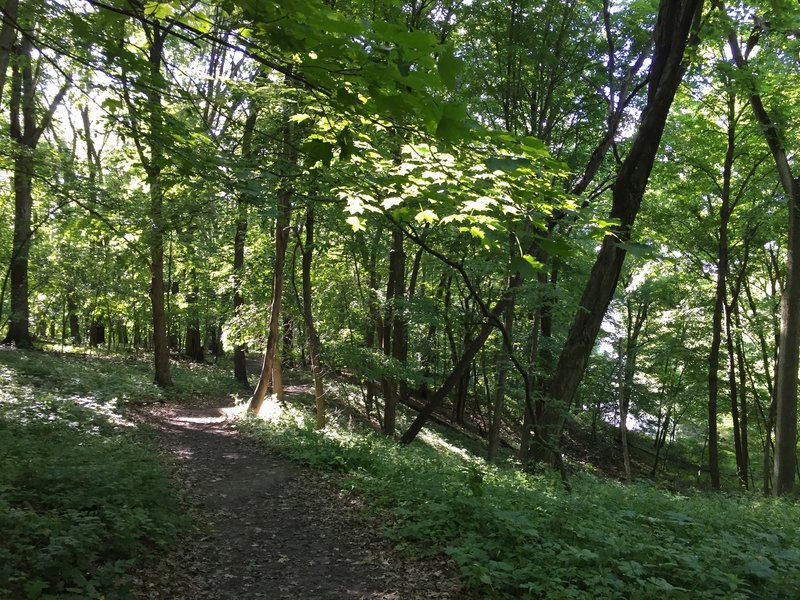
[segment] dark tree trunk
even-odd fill
[[[103,323],[95,319],[91,320],[89,332],[89,343],[91,347],[96,347],[101,344],[104,344],[106,340],[105,327]]]
[[[388,280],[387,299],[388,310],[384,318],[384,351],[389,354],[400,363],[404,363],[407,355],[407,338],[403,303],[405,299],[405,262],[404,237],[401,229],[397,226],[392,232],[392,247],[390,253],[389,276]],[[404,378],[398,378],[394,376],[386,376],[384,380],[384,408],[383,433],[388,436],[394,435],[396,426],[396,410],[398,398],[407,394],[407,385]]]
[[[164,192],[162,188],[161,175],[163,160],[162,146],[165,138],[162,131],[162,111],[160,86],[163,49],[166,33],[158,23],[154,23],[151,30],[152,34],[149,49],[150,84],[146,91],[149,114],[149,143],[150,157],[145,168],[150,198],[150,213],[151,229],[149,237],[151,282],[150,295],[152,310],[155,382],[162,387],[172,386],[170,370],[165,303],[164,266],[164,238],[166,223],[163,213]]]
[[[28,261],[32,231],[31,229],[32,195],[31,187],[33,164],[32,158],[26,155],[17,155],[14,161],[14,192],[15,202],[13,248],[13,254],[10,271],[10,311],[9,329],[4,343],[12,343],[21,348],[29,348],[33,346],[29,326]]]
[[[500,445],[502,422],[505,406],[506,381],[507,377],[509,357],[514,350],[507,345],[506,340],[512,340],[514,313],[514,304],[513,300],[506,305],[503,315],[504,340],[502,346],[503,351],[497,365],[497,375],[494,402],[492,408],[492,417],[488,434],[488,449],[487,460],[494,461],[497,457]],[[509,277],[508,284],[512,281]]]
[[[632,226],[638,213],[672,102],[685,70],[684,55],[693,28],[698,24],[703,2],[699,0],[661,0],[654,35],[654,51],[651,63],[647,101],[639,127],[628,154],[619,168],[612,190],[612,202],[611,219],[619,222],[613,233],[606,236],[590,275],[548,388],[548,397],[539,421],[542,438],[538,452],[540,457],[557,461],[551,449],[558,447],[567,411],[572,403],[585,370],[604,316],[615,291],[626,252],[621,242],[629,241]]]
[[[233,263],[234,275],[234,282],[233,305],[235,315],[240,318],[244,300],[242,291],[243,285],[245,250],[245,245],[248,226],[248,204],[244,192],[240,192],[237,201],[237,216],[234,241],[234,259]],[[238,342],[234,347],[234,377],[244,388],[249,388],[246,363],[246,348],[244,344]],[[242,136],[242,159],[249,162],[252,158],[252,138],[257,119],[257,111],[254,107],[248,115]]]
[[[739,382],[738,391],[739,389],[739,415],[741,454],[741,463],[739,466],[740,477],[743,476],[745,489],[750,489],[750,472],[748,421],[747,384],[746,373],[746,365],[742,337],[738,303],[733,308],[737,331],[736,338],[736,363],[738,368]]]
[[[200,319],[197,313],[198,309],[197,305],[198,299],[198,288],[194,285],[186,297],[188,316],[188,322],[186,332],[185,353],[188,358],[195,362],[202,363],[205,361],[205,353],[200,330]],[[194,271],[191,276],[194,280]]]
[[[0,102],[4,93],[9,63],[15,41],[17,36],[18,0],[6,0],[3,6],[2,13],[2,26],[0,29]]]
[[[477,335],[469,345],[465,347],[462,355],[438,390],[433,394],[429,402],[425,405],[409,428],[400,439],[401,443],[407,444],[413,441],[427,420],[441,405],[447,395],[465,375],[469,375],[469,368],[475,356],[481,349],[509,303],[512,302],[517,288],[521,285],[522,279],[518,276],[513,279],[511,284],[502,297],[495,305],[483,322]]]
[[[72,343],[77,345],[82,343],[82,338],[81,334],[80,321],[78,310],[74,297],[70,295],[67,301],[68,320],[69,324],[70,336]]]
[[[60,88],[47,108],[38,124],[36,117],[36,83],[31,56],[31,41],[26,37],[15,49],[15,59],[12,69],[10,112],[10,136],[17,146],[14,152],[14,202],[15,206],[13,239],[10,266],[10,308],[9,329],[3,343],[12,343],[21,348],[32,348],[32,340],[29,329],[29,298],[28,261],[31,242],[32,186],[34,171],[34,153],[41,135],[51,122],[53,114],[67,91],[66,84]],[[0,29],[0,45],[10,40],[2,38],[5,32]],[[12,3],[12,8],[16,11],[16,4]],[[10,17],[6,12],[4,19]]]
[[[720,478],[717,418],[719,361],[723,319],[727,294],[727,278],[729,267],[728,227],[732,212],[731,199],[731,183],[735,146],[735,97],[729,93],[728,106],[727,148],[723,166],[723,178],[718,236],[717,263],[717,277],[714,308],[712,323],[712,343],[708,359],[708,434],[709,468],[712,488],[716,490],[720,489]]]
[[[311,270],[314,248],[314,235],[315,219],[313,205],[309,205],[307,209],[305,227],[306,236],[303,248],[302,267],[303,312],[311,371],[314,380],[316,428],[321,429],[325,427],[326,421],[326,412],[321,360],[321,345],[313,319]]]

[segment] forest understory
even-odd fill
[[[693,490],[695,474],[683,448],[675,447],[668,489],[650,481],[645,460],[638,481],[628,484],[598,473],[622,459],[612,428],[582,431],[579,454],[567,459],[570,489],[549,469],[523,473],[507,448],[498,464],[485,461],[486,440],[441,424],[424,429],[415,443],[404,447],[382,435],[351,382],[326,379],[330,420],[323,430],[316,429],[314,391],[307,372],[295,371],[286,384],[285,404],[269,397],[260,417],[247,416],[243,395],[225,368],[173,363],[177,386],[167,393],[149,382],[147,363],[119,355],[87,356],[8,350],[0,351],[0,437],[0,520],[6,533],[0,546],[0,598],[381,598],[585,598],[653,595],[707,598],[794,598],[800,591],[799,507],[793,502],[754,495]],[[400,424],[411,422],[416,411],[400,411]]]
[[[800,2],[783,0],[0,0],[0,554],[0,596],[16,599],[241,596],[559,598],[800,598],[798,403],[800,362],[800,86]],[[203,411],[237,406],[230,421]]]

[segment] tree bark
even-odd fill
[[[314,250],[315,218],[313,205],[309,204],[306,210],[305,233],[305,240],[302,257],[302,277],[303,311],[311,371],[314,380],[315,400],[316,430],[324,428],[326,423],[326,412],[321,360],[321,346],[318,334],[313,319],[311,270]]]
[[[2,28],[0,26],[0,102],[4,93],[10,58],[13,52],[13,48],[14,42],[17,36],[17,26],[18,10],[19,0],[6,0],[3,6]]]
[[[237,214],[234,241],[233,280],[234,285],[233,302],[234,314],[240,319],[244,299],[242,291],[245,261],[245,247],[248,225],[248,205],[245,193],[241,191],[237,198]],[[248,115],[243,129],[241,156],[244,161],[249,163],[253,159],[252,138],[258,115],[257,109],[252,107]],[[244,388],[249,389],[246,361],[246,345],[239,342],[234,347],[234,377]]]
[[[781,184],[788,201],[788,221],[787,272],[782,301],[775,388],[776,410],[774,475],[773,494],[777,496],[792,493],[796,476],[797,416],[797,380],[800,361],[800,179],[795,178],[780,131],[769,115],[758,92],[753,88],[750,93],[749,102],[773,157]],[[748,65],[735,34],[731,33],[728,39],[734,62],[739,69],[746,69]]]
[[[492,409],[492,417],[488,437],[488,449],[487,460],[492,461],[496,460],[500,445],[502,425],[502,419],[505,407],[506,382],[508,369],[507,357],[514,349],[508,347],[505,340],[510,340],[512,335],[514,316],[514,303],[513,298],[506,306],[503,312],[503,327],[505,332],[501,356],[497,366],[497,376],[494,403]],[[507,282],[510,286],[511,279]]]
[[[283,394],[274,376],[274,372],[281,370],[280,363],[275,366],[280,336],[280,321],[282,310],[282,299],[284,283],[284,269],[291,222],[293,187],[285,176],[277,193],[278,206],[275,229],[275,254],[267,345],[257,386],[250,400],[248,411],[258,414],[272,383],[272,389],[279,395]],[[284,110],[282,153],[286,168],[293,168],[297,161],[297,152],[295,144],[294,126],[290,120],[288,104]]]
[[[720,350],[722,333],[722,325],[727,295],[727,278],[729,267],[728,227],[732,212],[731,199],[731,183],[735,146],[735,98],[730,93],[728,97],[727,132],[727,140],[726,153],[723,165],[723,176],[718,234],[717,263],[715,298],[712,322],[712,342],[708,358],[708,446],[709,468],[712,489],[720,490],[719,448],[718,444],[719,440],[717,424]]]
[[[404,236],[402,231],[399,227],[395,227],[392,232],[392,248],[390,252],[390,259],[387,298],[388,309],[384,318],[384,351],[401,364],[405,362],[407,353],[407,338],[404,313],[405,289],[405,263]],[[384,435],[390,436],[394,435],[396,427],[396,411],[398,396],[406,397],[407,391],[407,385],[403,378],[399,378],[395,375],[390,375],[384,378],[384,410],[383,431]]]
[[[515,276],[507,290],[485,318],[477,335],[468,346],[464,348],[464,352],[443,383],[420,412],[409,428],[400,439],[401,444],[407,444],[414,440],[426,421],[435,410],[439,408],[447,395],[468,371],[474,357],[480,350],[503,313],[507,305],[512,301],[517,288],[522,284],[522,277]]]
[[[540,457],[553,460],[551,449],[558,447],[567,411],[573,401],[605,314],[615,290],[626,252],[621,243],[629,240],[632,226],[638,213],[672,102],[685,70],[684,55],[693,28],[697,26],[703,4],[702,0],[661,0],[654,35],[655,42],[650,71],[647,102],[635,137],[629,152],[619,169],[612,188],[612,207],[610,218],[620,223],[610,234],[605,237],[583,293],[580,303],[548,387],[548,395],[539,422],[542,438],[538,453]]]
[[[164,388],[172,385],[169,361],[169,353],[165,304],[164,267],[164,235],[167,228],[163,213],[164,192],[162,188],[161,175],[164,161],[162,147],[164,140],[162,129],[162,107],[160,86],[164,41],[167,33],[157,22],[152,25],[148,57],[150,81],[146,91],[147,102],[149,113],[149,144],[150,156],[145,167],[150,199],[150,213],[151,229],[149,236],[151,282],[150,295],[152,310],[155,383]]]
[[[29,329],[29,299],[28,262],[32,233],[32,184],[34,172],[34,153],[41,135],[51,122],[54,113],[67,91],[66,83],[60,88],[47,108],[38,124],[36,117],[36,83],[32,64],[30,39],[26,38],[15,49],[16,59],[12,69],[12,93],[10,105],[10,136],[14,143],[14,199],[15,205],[13,238],[10,265],[10,308],[9,329],[3,343],[13,344],[21,348],[31,348],[33,344]]]

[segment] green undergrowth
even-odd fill
[[[1,350],[0,361],[0,598],[19,599],[91,598],[129,598],[129,571],[138,559],[167,547],[189,524],[170,485],[167,471],[148,432],[126,421],[120,409],[146,382],[137,380],[137,369],[122,362],[90,360],[8,350]]]
[[[223,396],[236,393],[238,388],[231,371],[209,365],[173,362],[170,369],[173,386],[163,390],[154,384],[152,359],[120,355],[61,354],[54,352],[22,352],[0,348],[0,384],[3,380],[3,369],[12,369],[16,378],[32,388],[44,388],[79,404],[97,404],[108,406],[156,402],[165,400],[181,402],[197,397]]]
[[[272,405],[270,418],[241,420],[242,430],[271,448],[315,468],[342,473],[341,484],[361,496],[373,514],[387,524],[387,532],[399,546],[434,561],[443,553],[452,557],[469,589],[479,598],[800,598],[800,509],[794,504],[755,497],[668,492],[651,484],[626,485],[583,474],[573,476],[571,493],[549,476],[527,474],[513,468],[491,466],[434,433],[426,432],[412,446],[402,447],[375,434],[334,423],[322,432],[314,432],[311,418],[296,410],[282,411]]]

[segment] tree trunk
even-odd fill
[[[390,254],[389,274],[387,292],[387,301],[388,309],[384,318],[384,351],[401,364],[405,362],[407,351],[407,338],[403,303],[405,299],[405,263],[404,238],[402,230],[398,226],[392,230],[392,247]],[[395,374],[384,378],[384,410],[383,431],[384,435],[390,436],[394,435],[396,426],[396,409],[398,397],[407,395],[407,385],[403,378],[397,378]]]
[[[779,129],[769,115],[758,92],[753,87],[749,100],[755,116],[760,125],[774,160],[781,185],[788,200],[788,222],[787,273],[781,305],[781,321],[778,348],[778,362],[776,372],[776,410],[774,477],[773,494],[779,496],[792,493],[796,476],[797,416],[797,380],[800,361],[800,180],[795,177]],[[747,62],[741,51],[735,34],[731,33],[728,40],[734,62],[738,68],[743,70],[748,68]]]
[[[4,93],[9,63],[13,48],[14,42],[17,36],[18,0],[5,0],[2,11],[2,26],[0,29],[0,102]]]
[[[9,329],[4,343],[12,343],[21,348],[33,348],[32,340],[29,329],[28,263],[31,237],[32,189],[31,190],[33,159],[21,150],[14,160],[14,196],[15,200],[13,250],[10,272],[10,310]]]
[[[14,190],[15,206],[13,239],[10,263],[10,282],[11,308],[8,332],[3,342],[7,344],[12,343],[21,348],[32,348],[32,340],[29,329],[29,300],[28,259],[31,242],[32,184],[34,173],[34,153],[41,135],[51,122],[53,114],[67,91],[66,83],[60,88],[47,108],[38,124],[36,117],[36,83],[31,57],[31,40],[26,37],[15,50],[16,57],[12,69],[12,77],[10,109],[10,137],[15,142],[14,159]],[[11,4],[15,11],[17,5]],[[4,33],[0,30],[0,39]]]
[[[519,461],[523,464],[527,463],[530,446],[531,434],[533,426],[533,415],[526,402],[523,412],[523,421],[520,436],[520,445],[517,457]],[[541,326],[542,311],[540,306],[534,313],[533,322],[531,331],[530,366],[531,371],[535,365],[539,352],[539,341]]]
[[[497,375],[494,404],[492,408],[492,417],[488,437],[488,453],[487,458],[490,462],[496,460],[500,444],[502,425],[502,419],[505,407],[506,382],[508,367],[508,356],[512,353],[514,349],[507,346],[505,339],[511,339],[513,329],[514,311],[514,299],[505,306],[503,317],[503,327],[506,332],[502,346],[503,351],[497,366]],[[510,277],[508,282],[510,286]]]
[[[429,402],[425,405],[411,425],[401,438],[400,443],[407,444],[414,440],[426,421],[435,410],[439,408],[447,395],[466,374],[475,356],[480,350],[509,303],[512,302],[516,290],[522,283],[521,277],[516,276],[504,294],[491,310],[489,314],[481,325],[479,332],[469,345],[465,347],[462,355],[438,390],[433,394]]]
[[[291,223],[293,187],[285,176],[277,193],[278,206],[275,230],[275,254],[267,345],[264,356],[261,372],[258,383],[249,404],[248,411],[258,414],[272,383],[272,389],[281,396],[283,391],[274,377],[274,371],[280,372],[280,364],[275,366],[275,359],[279,354],[278,349],[280,334],[280,320],[282,312],[282,300],[284,281],[284,269]],[[284,110],[282,151],[284,162],[290,170],[297,163],[297,152],[295,144],[294,126],[289,118],[288,104]]]
[[[152,37],[149,48],[150,83],[146,92],[149,115],[149,140],[150,159],[145,167],[150,199],[150,216],[151,228],[149,236],[151,283],[150,294],[152,310],[155,382],[162,387],[172,386],[169,361],[169,353],[165,304],[164,267],[164,238],[166,224],[163,213],[163,204],[164,194],[161,183],[161,174],[163,162],[162,146],[165,140],[162,130],[162,112],[161,93],[159,87],[164,41],[167,34],[157,22],[152,27]]]
[[[200,329],[200,321],[197,304],[198,298],[198,290],[197,286],[192,285],[191,291],[186,296],[188,319],[186,332],[185,353],[188,358],[197,363],[203,363],[205,360],[205,354]],[[194,279],[194,272],[192,272],[191,278]]]
[[[650,71],[647,102],[637,132],[627,156],[620,166],[612,188],[612,206],[610,218],[619,222],[614,231],[605,237],[583,293],[579,306],[548,387],[548,396],[538,423],[543,438],[538,446],[539,457],[557,461],[551,450],[558,447],[567,411],[574,399],[606,311],[615,291],[626,252],[622,244],[630,239],[631,228],[637,216],[673,99],[685,71],[684,55],[692,29],[698,25],[703,4],[702,0],[661,0],[654,35],[655,42]]]
[[[627,422],[629,402],[629,391],[626,379],[626,365],[625,346],[623,338],[619,339],[618,346],[618,393],[619,415],[619,433],[621,446],[623,457],[623,463],[626,482],[631,483],[631,468],[627,434]]]
[[[240,319],[244,298],[242,293],[245,261],[245,247],[248,225],[248,204],[245,192],[241,191],[237,198],[237,216],[234,240],[233,280],[234,285],[233,302],[234,314]],[[251,108],[245,123],[242,138],[241,158],[248,163],[253,159],[252,138],[257,120],[258,113],[256,108]],[[234,347],[234,377],[244,388],[249,389],[246,361],[246,345],[238,341]]]
[[[305,243],[303,247],[302,264],[302,277],[303,311],[311,371],[314,380],[315,400],[316,429],[324,429],[326,422],[326,412],[321,360],[321,346],[313,318],[311,270],[314,248],[314,236],[315,218],[313,205],[309,204],[306,210],[305,235]]]
[[[68,322],[69,322],[70,337],[72,344],[77,345],[82,343],[82,339],[77,305],[73,296],[69,294],[67,301]]]
[[[731,182],[735,148],[735,97],[729,93],[728,98],[727,148],[723,166],[723,174],[717,256],[717,277],[714,308],[712,320],[712,343],[708,358],[708,434],[709,468],[712,488],[716,490],[720,489],[720,479],[717,417],[719,361],[722,330],[722,322],[727,294],[727,278],[729,267],[728,227],[732,212],[731,199]]]

